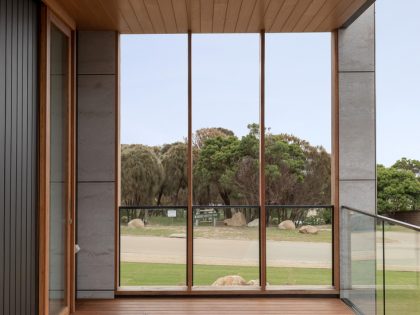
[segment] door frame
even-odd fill
[[[38,233],[39,249],[38,286],[39,290],[38,309],[40,315],[49,314],[49,257],[50,205],[50,76],[50,37],[51,25],[57,27],[68,39],[68,57],[67,108],[67,147],[66,170],[66,215],[67,219],[66,230],[66,264],[65,271],[66,285],[65,308],[60,314],[68,314],[74,310],[75,300],[75,282],[74,278],[75,272],[74,242],[75,238],[75,160],[75,89],[75,31],[74,27],[65,22],[48,7],[42,3],[41,8],[40,35],[40,53],[39,70],[40,80],[39,91],[40,95],[39,122],[39,163],[38,167],[39,177],[39,217],[39,228]]]

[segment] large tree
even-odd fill
[[[394,166],[387,168],[382,165],[378,165],[377,170],[377,193],[378,211],[381,213],[392,213],[401,211],[418,210],[420,207],[420,182],[413,171],[404,168],[400,168],[398,161]]]
[[[162,184],[164,173],[162,164],[152,148],[142,145],[126,145],[122,147],[121,158],[121,191],[122,203],[126,205],[151,205],[156,203],[156,196]]]

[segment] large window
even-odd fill
[[[225,289],[260,290],[260,283],[266,273],[270,289],[287,285],[332,285],[332,209],[330,205],[331,71],[330,34],[290,35],[266,35],[265,82],[265,103],[261,98],[261,38],[259,34],[212,35],[194,34],[191,38],[191,69],[188,65],[188,41],[186,36],[124,36],[122,43],[122,105],[121,138],[122,204],[120,208],[121,254],[120,286],[187,286],[194,290],[216,290]],[[265,123],[264,137],[265,146],[261,147],[261,121]],[[259,220],[265,212],[266,221]],[[265,161],[259,160],[265,151]],[[266,192],[261,191],[265,182]],[[265,107],[265,116],[260,114]]]

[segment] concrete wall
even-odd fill
[[[339,62],[338,66],[339,76],[339,186],[340,204],[356,208],[364,211],[376,213],[376,157],[375,120],[375,10],[373,5],[352,24],[348,28],[339,30],[338,38],[339,54]],[[375,242],[374,225],[372,221],[365,218],[361,219],[342,211],[340,226],[341,266],[341,281],[342,297],[350,299],[354,303],[366,314],[373,314],[375,310],[375,292],[373,286],[375,282]],[[359,263],[364,264],[363,275],[358,275],[352,268]],[[362,262],[356,258],[361,253],[365,254]]]
[[[114,232],[115,228],[116,168],[115,137],[117,129],[116,122],[116,107],[117,55],[118,34],[114,32],[78,32],[78,39],[77,84],[78,92],[78,154],[77,241],[81,248],[77,256],[77,298],[114,298],[115,240]]]

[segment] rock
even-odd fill
[[[176,233],[169,235],[169,238],[186,238],[186,234],[184,233]]]
[[[305,226],[301,226],[303,227],[299,228],[299,233],[306,234],[317,234],[319,230],[316,227],[309,225]]]
[[[236,275],[229,275],[217,279],[212,285],[213,286],[236,286],[245,285],[247,284],[245,280],[240,276]]]
[[[244,214],[240,212],[237,212],[232,215],[232,218],[226,219],[224,221],[225,225],[237,227],[244,226],[246,225],[246,220]]]
[[[290,220],[284,220],[286,221],[282,221],[278,226],[279,229],[284,230],[295,230],[296,228],[294,222]]]
[[[144,228],[144,222],[140,219],[135,219],[131,220],[128,224],[128,227],[133,228]]]
[[[257,279],[255,280],[251,280],[247,282],[247,285],[257,286],[261,285],[259,283],[259,280]],[[268,281],[267,283],[266,281],[266,285],[269,285]]]
[[[247,226],[250,227],[259,227],[259,219],[254,219],[254,220],[248,223]]]

